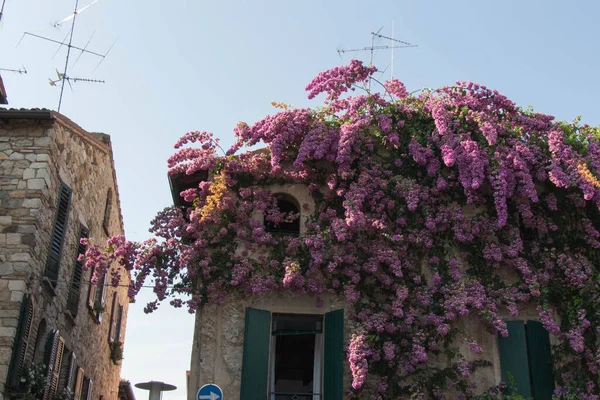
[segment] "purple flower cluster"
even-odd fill
[[[147,277],[153,277],[156,299],[146,307],[150,313],[164,300],[193,311],[207,303],[222,304],[233,293],[255,296],[284,290],[311,297],[321,306],[326,294],[345,299],[353,332],[348,354],[353,380],[352,395],[374,398],[472,398],[469,380],[475,364],[458,358],[448,358],[446,376],[436,375],[426,367],[429,360],[448,354],[465,342],[475,359],[484,350],[472,338],[462,335],[460,319],[472,317],[491,332],[507,336],[506,315],[518,319],[522,309],[534,303],[544,328],[560,341],[557,362],[580,372],[584,383],[597,381],[600,355],[595,338],[600,330],[600,294],[598,254],[600,250],[600,136],[596,128],[555,122],[550,116],[522,110],[498,92],[472,83],[460,83],[412,97],[397,79],[383,84],[390,97],[374,93],[352,97],[341,95],[370,78],[375,69],[353,60],[349,65],[323,72],[308,85],[309,98],[326,92],[327,107],[313,110],[286,108],[251,125],[239,123],[234,130],[237,140],[224,157],[217,157],[218,143],[209,132],[189,132],[176,144],[177,152],[167,161],[172,174],[208,170],[209,180],[181,193],[194,206],[186,210],[170,208],[156,215],[151,231],[158,239],[133,244],[122,237],[112,238],[105,248],[87,241],[86,268],[94,268],[94,280],[108,272],[114,284],[131,272],[130,296],[135,297]],[[268,231],[259,215],[268,223],[280,224],[298,219],[298,214],[281,212],[277,207],[277,194],[267,189],[274,184],[306,186],[313,200],[314,214],[305,214],[310,207],[302,208],[303,235],[299,237],[279,236]],[[237,153],[241,148],[261,144],[267,149]],[[588,396],[597,395],[598,387],[580,388]],[[405,387],[395,381],[412,382]]]

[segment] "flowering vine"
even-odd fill
[[[205,304],[221,304],[232,291],[252,297],[279,290],[314,296],[319,305],[325,295],[338,295],[348,303],[350,317],[357,329],[349,343],[348,357],[353,378],[350,397],[364,395],[370,398],[454,398],[449,393],[472,399],[476,389],[468,379],[476,368],[486,368],[483,361],[470,361],[454,349],[464,342],[476,358],[483,350],[473,338],[465,338],[458,324],[463,317],[477,318],[492,334],[508,335],[505,320],[517,318],[524,308],[534,305],[544,326],[560,343],[554,351],[556,380],[595,399],[600,392],[597,386],[600,345],[600,129],[574,122],[556,122],[553,117],[520,108],[498,92],[473,83],[459,82],[454,86],[409,95],[404,85],[396,79],[383,83],[383,93],[368,92],[342,98],[342,94],[371,80],[376,69],[353,59],[349,65],[320,73],[306,88],[311,99],[324,92],[326,104],[318,109],[300,109],[279,105],[280,111],[252,125],[241,123],[233,130],[238,140],[223,156],[217,155],[218,142],[207,132],[189,132],[176,145],[177,151],[169,160],[170,174],[189,174],[208,170],[210,178],[181,194],[192,207],[164,209],[152,222],[151,232],[158,238],[136,243],[113,237],[105,250],[91,243],[87,251],[87,267],[96,266],[96,275],[116,260],[134,275],[128,294],[133,298],[149,275],[153,278],[157,299],[145,308],[149,313],[167,298],[175,308],[186,305],[191,312]],[[276,194],[268,190],[269,185],[285,183],[305,184],[315,201],[315,212],[309,216],[302,237],[274,235],[253,215],[262,214],[272,222],[288,221],[298,216],[278,214]],[[449,367],[435,371],[426,367],[430,359],[445,356]],[[242,148],[262,143],[266,150],[237,153]]]

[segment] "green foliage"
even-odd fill
[[[121,360],[123,359],[123,352],[122,343],[119,341],[114,341],[110,343],[110,358],[112,362],[114,365],[118,365]]]

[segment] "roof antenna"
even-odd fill
[[[25,36],[30,36],[59,44],[59,48],[63,46],[67,46],[67,53],[65,59],[65,65],[62,73],[57,71],[58,79],[54,80],[50,79],[50,85],[55,86],[59,81],[61,88],[57,112],[60,112],[66,82],[71,86],[71,82],[106,83],[102,80],[74,77],[69,76],[67,72],[69,67],[70,58],[72,50],[81,52],[80,56],[84,53],[92,55],[100,58],[99,64],[103,61],[110,51],[112,47],[104,54],[88,50],[87,47],[92,38],[90,38],[84,47],[78,47],[72,44],[76,20],[78,15],[85,10],[101,0],[94,0],[90,3],[82,8],[78,9],[79,4],[79,0],[75,0],[74,12],[70,15],[56,23],[52,26],[57,27],[68,21],[71,21],[71,27],[67,35],[68,43],[65,38],[62,42],[57,40],[52,39],[29,32],[25,32],[17,45],[18,46]]]
[[[419,46],[400,40],[394,38],[394,23],[392,20],[392,37],[385,36],[380,33],[382,31],[383,27],[376,32],[371,32],[371,46],[367,47],[351,49],[338,49],[337,51],[340,57],[344,54],[350,52],[370,51],[370,65],[372,65],[374,61],[374,54],[375,50],[391,50],[391,75],[393,78],[394,54],[394,49],[401,48],[406,48],[417,47]],[[391,42],[390,45],[375,45],[375,37],[382,39],[385,39]]]
[[[25,67],[23,66],[22,65],[22,69],[14,69],[0,68],[0,71],[12,72],[22,74],[27,74],[27,71]]]

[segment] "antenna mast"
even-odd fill
[[[72,46],[72,41],[74,30],[77,14],[77,9],[79,0],[75,0],[75,6],[70,33],[69,42],[67,46],[67,52],[64,69],[59,100],[58,109],[57,111],[60,112],[65,83],[70,54]]]
[[[376,32],[371,32],[371,46],[367,47],[351,49],[338,49],[337,51],[340,57],[344,54],[350,52],[370,51],[370,65],[372,65],[374,61],[374,54],[375,50],[391,50],[391,75],[393,78],[394,49],[401,48],[408,48],[417,47],[419,46],[400,40],[394,38],[394,24],[392,21],[392,37],[385,36],[380,33],[383,27]],[[375,45],[375,37],[393,42],[389,45]]]

